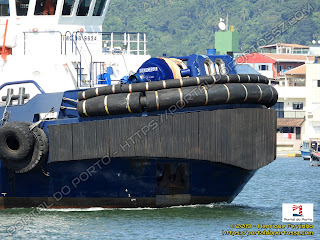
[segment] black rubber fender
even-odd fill
[[[29,129],[29,124],[25,122],[8,122],[1,127],[0,128],[0,158],[4,161],[18,162],[24,159],[30,154],[33,149],[34,141],[33,133]]]
[[[8,122],[0,128],[0,157],[8,169],[12,170],[16,173],[25,173],[30,171],[38,166],[42,165],[47,158],[48,152],[48,140],[46,135],[44,131],[40,128],[36,127],[31,130],[29,128],[32,123],[24,122]]]
[[[47,159],[48,153],[48,147],[49,149],[48,141],[47,137],[45,133],[41,128],[35,127],[32,131],[33,134],[35,139],[34,149],[31,156],[30,155],[27,159],[28,163],[29,161],[28,165],[19,170],[15,171],[17,173],[25,173],[31,171],[31,170],[41,166]]]

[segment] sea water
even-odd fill
[[[320,239],[320,167],[310,167],[309,162],[298,158],[277,158],[274,162],[259,170],[231,204],[224,203],[175,207],[157,209],[151,208],[129,209],[104,209],[100,208],[78,209],[14,209],[0,210],[0,239],[223,239]],[[302,223],[298,222],[282,222],[282,203],[313,203],[313,222]],[[285,235],[285,231],[289,234],[296,234],[307,231],[311,235],[299,236]]]

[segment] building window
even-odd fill
[[[284,102],[278,102],[273,106],[270,108],[276,110],[277,116],[277,118],[284,118]]]
[[[16,0],[16,8],[17,16],[27,16],[28,9],[29,5],[29,0]]]
[[[292,66],[288,66],[288,70],[291,70],[293,67]]]
[[[301,127],[296,127],[296,139],[301,139]]]
[[[283,65],[279,65],[278,68],[278,70],[280,73],[283,69]]]
[[[320,80],[317,80],[317,87],[320,87]]]
[[[293,109],[295,109],[302,110],[303,108],[303,103],[299,102],[300,103],[293,103],[292,105]]]
[[[288,80],[288,86],[297,86],[302,87],[300,86],[305,86],[305,78],[290,78],[286,79]]]
[[[279,130],[280,133],[294,133],[294,127],[280,127]]]
[[[3,0],[1,1],[0,2],[0,16],[8,16],[10,15],[9,6],[9,0]]]
[[[259,70],[262,71],[267,71],[268,69],[268,65],[259,65]]]

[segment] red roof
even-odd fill
[[[284,54],[266,53],[260,53],[263,55],[269,57],[273,59],[277,62],[306,62],[310,61],[314,62],[315,61],[315,57],[314,56],[310,56],[295,54]]]
[[[247,54],[237,58],[236,61],[237,64],[246,63],[266,63],[285,62],[312,62],[316,61],[314,56],[310,56],[295,54],[284,54],[264,53],[250,53],[248,54]]]
[[[278,118],[277,121],[277,125],[278,129],[280,127],[301,127],[305,120],[306,119],[295,119],[291,118],[293,119],[283,118]]]
[[[298,74],[305,75],[306,73],[306,65],[304,65],[306,64],[302,65],[298,67],[297,67],[285,72],[285,74],[289,74],[291,75]]]
[[[267,56],[254,52],[256,53],[252,53],[246,54],[242,56],[237,58],[236,61],[237,64],[246,63],[273,63],[277,62],[273,59]]]
[[[276,46],[289,47],[294,48],[305,49],[309,49],[310,47],[308,46],[296,44],[291,44],[281,43],[277,43],[275,44],[274,44],[262,46],[259,47],[260,49],[265,48],[275,48]]]

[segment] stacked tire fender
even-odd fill
[[[268,79],[262,75],[248,74],[230,74],[228,75],[214,75],[167,80],[129,84],[117,85],[89,89],[78,93],[78,100],[77,109],[80,117],[86,117],[101,116],[121,114],[148,112],[162,110],[166,110],[175,105],[180,108],[191,107],[197,107],[209,105],[236,104],[260,104],[270,108],[277,102],[278,96],[277,90],[268,84]]]
[[[16,173],[25,173],[37,168],[41,166],[47,160],[48,152],[48,140],[46,135],[44,131],[38,127],[34,127],[31,131],[30,128],[31,123],[25,122],[16,122],[7,122],[2,126],[0,128],[0,158],[8,169]]]

